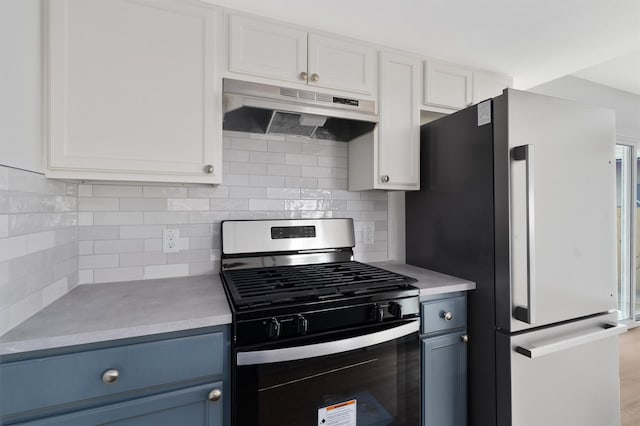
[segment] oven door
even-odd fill
[[[408,320],[389,325],[381,325],[331,340],[296,346],[247,351],[240,350],[236,351],[234,414],[234,425],[282,426],[287,425],[351,426],[372,425],[420,425],[420,377],[419,320]]]

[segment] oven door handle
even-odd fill
[[[392,328],[351,338],[308,345],[283,348],[269,350],[240,352],[237,353],[237,365],[256,365],[288,361],[297,360],[340,353],[375,345],[403,337],[415,332],[419,331],[419,320],[416,319],[408,323]]]

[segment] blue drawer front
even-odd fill
[[[3,416],[40,408],[48,407],[150,387],[212,376],[222,377],[223,369],[223,333],[215,333],[154,342],[144,343],[16,362],[0,365],[0,405]],[[102,380],[102,373],[109,369],[118,369],[119,377],[115,383],[105,384]]]
[[[451,298],[441,299],[422,303],[422,334],[455,329],[466,326],[466,296],[459,296]],[[451,319],[448,321],[445,317],[446,312],[451,314]]]

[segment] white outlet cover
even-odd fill
[[[162,253],[176,253],[180,251],[180,234],[178,229],[163,229],[163,236]]]

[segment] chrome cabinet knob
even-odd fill
[[[311,81],[315,82],[319,81],[319,75],[317,73],[313,73],[311,76]]]
[[[102,379],[103,383],[107,384],[111,384],[116,382],[118,380],[119,376],[119,371],[116,369],[109,369],[105,371],[104,371],[102,375]]]
[[[222,394],[221,390],[217,389],[212,389],[214,390],[211,390],[208,396],[208,399],[213,402],[219,401],[222,395]]]
[[[462,336],[461,334],[461,341],[464,343],[468,343],[469,339],[469,336],[467,334],[463,334]]]
[[[205,168],[205,172],[208,174],[212,174],[214,171],[214,167],[211,165],[206,165]]]
[[[308,76],[307,72],[304,72],[304,71],[300,73],[300,79],[306,81],[307,81],[308,77]]]
[[[453,314],[450,312],[445,312],[442,314],[442,318],[443,318],[447,321],[451,321],[453,318]]]
[[[388,183],[390,179],[388,175],[382,175],[381,178],[382,183]]]

